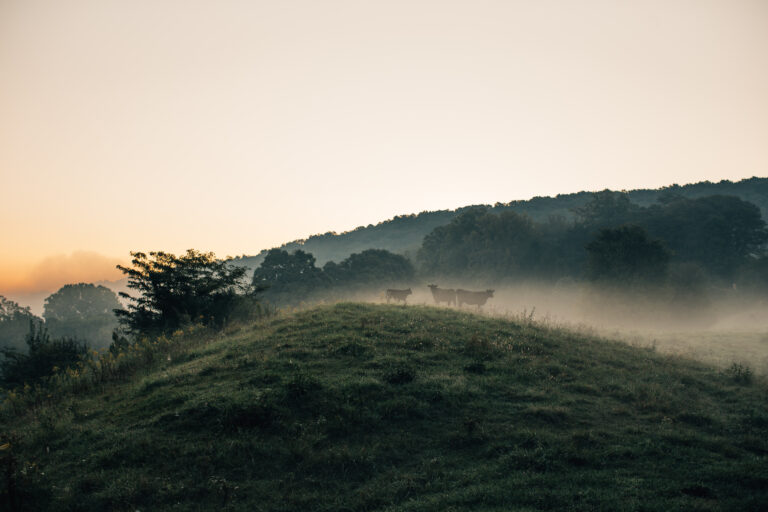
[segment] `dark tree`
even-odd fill
[[[224,324],[243,301],[251,299],[250,290],[244,283],[245,268],[237,267],[215,259],[214,254],[188,250],[185,255],[178,256],[163,252],[132,252],[132,267],[117,266],[129,278],[128,287],[140,293],[135,297],[125,293],[119,294],[129,300],[128,308],[115,310],[120,323],[128,333],[136,335],[166,332],[192,322],[199,322],[205,325],[218,327]]]
[[[324,267],[324,271],[331,284],[337,286],[355,287],[360,288],[372,286],[391,285],[408,282],[413,279],[415,272],[412,264],[406,257],[381,249],[369,249],[353,254],[339,263],[330,262]]]
[[[759,209],[753,204],[733,196],[716,195],[692,199],[679,198],[670,200],[663,205],[653,207],[648,213],[644,223],[654,236],[664,239],[675,255],[675,260],[696,262],[715,275],[730,279],[741,266],[763,253],[765,244],[768,240],[768,231]]]
[[[588,253],[587,268],[587,274],[592,280],[620,284],[646,283],[658,282],[665,277],[670,257],[670,253],[659,240],[651,240],[643,228],[629,225],[616,228],[603,228],[598,234],[586,247]]]
[[[112,331],[117,327],[117,320],[113,310],[121,308],[116,294],[108,288],[91,284],[80,283],[66,285],[46,299],[43,316],[46,322],[46,326],[51,336],[76,338],[86,341],[91,347],[106,347],[110,345]]]
[[[450,275],[496,277],[525,276],[538,275],[547,270],[557,254],[562,254],[548,248],[548,242],[542,231],[529,217],[510,211],[494,214],[478,207],[467,211],[456,217],[448,225],[437,228],[424,239],[418,258],[422,271],[428,275]],[[556,230],[557,221],[553,221],[550,225]]]
[[[591,198],[585,205],[573,208],[573,212],[577,217],[581,223],[594,227],[602,227],[615,226],[634,221],[641,208],[635,204],[631,203],[629,196],[626,192],[616,192],[608,190],[593,193]]]
[[[30,321],[40,321],[40,319],[32,313],[29,307],[22,307],[17,303],[0,296],[0,349],[14,348],[20,350],[26,350],[25,338],[29,330]]]
[[[13,349],[0,350],[4,357],[0,362],[0,381],[4,387],[15,387],[36,381],[53,374],[57,368],[62,369],[75,365],[87,355],[87,347],[85,343],[72,338],[51,339],[42,323],[30,320],[28,326],[28,332],[25,339],[28,349],[26,354]]]
[[[254,287],[266,290],[264,295],[266,299],[276,303],[297,302],[304,300],[326,282],[322,272],[315,264],[315,257],[311,254],[298,249],[292,254],[280,249],[272,249],[267,254],[260,266],[254,272],[252,282]]]

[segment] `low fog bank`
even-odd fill
[[[482,308],[466,305],[461,309],[495,316],[526,317],[536,322],[590,332],[637,346],[693,358],[722,367],[727,367],[735,363],[749,366],[756,373],[768,374],[768,299],[732,289],[711,288],[706,294],[680,296],[669,290],[650,289],[629,291],[596,286],[588,283],[562,282],[556,284],[530,283],[503,284],[462,282],[447,279],[434,281],[442,288],[477,290],[494,289],[494,294]],[[345,300],[386,303],[385,289],[344,290],[327,296],[318,295],[304,304]],[[417,286],[409,285],[412,292],[407,299],[408,304],[436,305],[432,294],[425,283]]]

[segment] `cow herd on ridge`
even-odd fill
[[[465,304],[477,306],[478,309],[486,303],[488,299],[493,297],[494,290],[489,289],[484,291],[469,291],[461,289],[443,289],[434,284],[427,285],[432,294],[435,303],[439,305],[444,302],[450,306],[456,304],[459,308]],[[401,301],[406,304],[408,295],[412,295],[412,290],[409,288],[404,290],[396,289],[386,289],[386,299],[388,304],[392,299],[396,302]]]

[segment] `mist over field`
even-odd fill
[[[405,1],[315,0],[265,1],[0,0],[0,511],[541,512],[768,512],[768,0],[607,0]]]

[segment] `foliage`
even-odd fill
[[[423,239],[436,228],[450,223],[452,219],[474,207],[468,206],[452,210],[426,211],[418,214],[398,216],[374,225],[361,226],[353,230],[342,233],[328,232],[285,244],[279,248],[289,252],[299,249],[314,254],[319,267],[330,261],[340,262],[351,254],[370,248],[378,248],[405,255],[415,254],[421,245]],[[620,205],[623,200],[619,197],[627,197],[633,204],[627,209],[627,218],[614,218],[608,223],[598,227],[614,227],[626,223],[639,223],[630,218],[637,206],[645,208],[673,196],[691,199],[714,195],[730,195],[752,203],[759,207],[764,217],[768,217],[768,178],[752,178],[734,182],[726,180],[715,183],[707,181],[683,186],[675,185],[658,189],[641,189],[624,192],[607,192],[619,195],[615,198]],[[492,213],[513,212],[528,217],[538,224],[545,224],[552,218],[561,218],[570,223],[578,217],[580,209],[593,200],[595,193],[583,191],[549,197],[535,197],[531,199],[498,203],[482,206]],[[576,242],[567,245],[569,250],[578,249],[580,254],[559,254],[566,260],[559,264],[575,264],[576,272],[580,271],[583,260],[583,246],[593,235],[590,231],[581,240],[581,246]],[[260,265],[268,251],[262,251],[259,255],[239,257],[232,262],[253,269]],[[652,236],[664,238],[652,232]],[[570,261],[572,255],[575,261]]]
[[[328,280],[332,286],[339,286],[356,287],[393,285],[407,282],[413,279],[415,273],[413,265],[406,257],[381,249],[369,249],[351,255],[337,264],[330,262],[325,265],[323,269]]]
[[[517,276],[534,274],[543,269],[545,259],[552,253],[537,227],[529,218],[510,211],[494,214],[484,209],[476,208],[467,211],[457,216],[446,226],[437,228],[425,238],[418,256],[422,271],[428,275],[441,274],[455,274],[473,276]]]
[[[0,444],[10,443],[17,462],[15,473],[26,508],[32,510],[363,510],[607,510],[761,510],[768,499],[768,420],[764,379],[754,375],[749,386],[735,380],[727,373],[687,360],[532,322],[520,323],[431,308],[341,304],[275,318],[256,329],[245,328],[216,337],[205,331],[159,339],[158,347],[178,346],[173,353],[156,348],[123,357],[149,360],[134,375],[4,416]],[[478,344],[494,353],[481,362],[466,348]],[[354,344],[361,350],[339,350]]]
[[[584,205],[573,208],[573,211],[580,223],[593,227],[615,226],[633,221],[639,212],[640,209],[638,205],[631,203],[629,196],[626,192],[616,192],[608,190],[594,193],[588,202]]]
[[[128,278],[128,287],[140,293],[136,298],[121,292],[130,302],[126,309],[119,309],[115,311],[122,326],[128,333],[135,335],[157,334],[172,331],[196,321],[207,326],[220,327],[230,318],[232,311],[246,302],[253,302],[253,290],[244,285],[243,280],[246,270],[215,259],[215,254],[188,250],[184,255],[178,256],[163,252],[132,252],[132,267],[117,266]]]
[[[1,351],[5,357],[0,363],[0,381],[4,387],[15,387],[40,380],[53,374],[59,369],[64,369],[78,363],[87,353],[88,349],[85,343],[72,338],[51,339],[45,327],[30,320],[26,341],[29,352],[25,354],[12,349],[5,349]]]
[[[117,320],[114,313],[114,309],[120,309],[121,305],[113,291],[103,286],[83,283],[66,285],[45,299],[44,314],[47,329],[53,337],[65,337],[76,338],[87,342],[91,347],[99,348],[108,347],[112,332],[117,326]]]
[[[714,275],[730,279],[735,275],[740,267],[749,262],[751,258],[761,255],[768,240],[768,231],[757,206],[736,197],[715,195],[694,199],[683,199],[671,200],[664,204],[653,206],[644,212],[644,217],[641,222],[653,236],[663,239],[679,261],[689,261],[698,263]]]
[[[342,289],[346,291],[374,286],[385,286],[408,282],[413,279],[415,272],[413,266],[407,258],[382,249],[370,249],[351,255],[339,263],[329,262],[321,269],[315,267],[315,257],[299,249],[292,254],[280,249],[271,249],[258,269],[254,271],[253,286],[267,289],[263,297],[277,304],[294,304],[314,298],[326,297]]]
[[[33,314],[29,307],[22,307],[17,303],[0,296],[0,349],[7,349],[14,348],[18,350],[26,350],[25,338],[29,330],[30,321],[39,321],[40,319]]]
[[[690,199],[669,191],[661,197],[661,202],[645,207],[630,202],[628,194],[603,191],[592,195],[592,199],[574,210],[577,218],[572,221],[557,215],[541,223],[506,210],[498,214],[486,209],[474,208],[456,216],[449,224],[437,228],[425,237],[418,256],[421,271],[428,275],[522,279],[536,278],[554,281],[565,277],[576,278],[583,276],[595,279],[660,280],[668,263],[696,268],[703,274],[701,283],[710,276],[730,283],[742,268],[750,268],[753,274],[761,272],[755,263],[764,255],[768,232],[757,207],[736,197],[726,196],[710,196]],[[622,228],[622,223],[635,228]],[[643,258],[651,258],[646,265]]]
[[[614,228],[604,228],[598,234],[586,247],[588,253],[587,274],[593,280],[619,284],[658,283],[666,276],[670,253],[659,240],[651,240],[643,228],[631,225]]]
[[[275,303],[282,303],[286,301],[301,301],[325,283],[323,272],[315,264],[314,256],[301,250],[297,250],[292,254],[280,249],[272,249],[268,253],[259,267],[254,272],[252,280],[253,286],[260,289],[266,289],[264,297]]]

